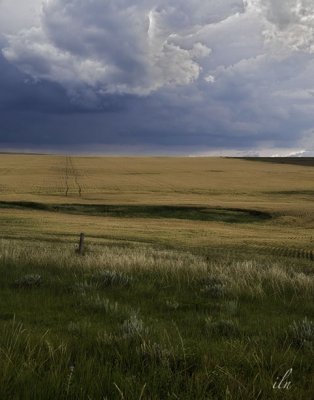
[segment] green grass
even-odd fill
[[[241,209],[218,209],[205,207],[154,205],[110,205],[88,204],[51,204],[22,201],[0,201],[0,208],[23,209],[39,210],[69,214],[125,218],[168,218],[205,221],[217,221],[231,223],[251,223],[263,221],[271,218],[270,213],[253,210]]]
[[[310,399],[313,392],[313,336],[303,345],[302,338],[301,321],[313,314],[313,263],[308,260],[293,261],[272,257],[258,257],[253,260],[229,257],[222,253],[195,254],[166,249],[139,246],[89,245],[85,256],[79,256],[69,245],[22,243],[3,240],[0,244],[0,287],[2,293],[0,307],[0,399],[129,399]],[[272,390],[272,386],[277,376],[281,376],[293,367],[292,386],[289,391]],[[33,285],[29,274],[41,276],[40,284]],[[291,326],[296,327],[292,334]]]

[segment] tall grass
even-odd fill
[[[110,246],[90,245],[84,256],[77,255],[72,246],[13,242],[2,240],[0,244],[0,285],[3,296],[0,305],[0,399],[83,399],[135,399],[201,399],[309,399],[313,390],[311,378],[313,353],[312,313],[313,278],[307,265],[295,267],[293,260],[283,263],[275,259],[266,262],[259,259],[247,261],[221,257],[209,260],[197,254],[138,246]],[[289,391],[273,391],[273,382],[293,367],[292,386]],[[40,276],[40,285],[29,285],[29,276]]]
[[[30,264],[44,272],[44,267],[64,268],[72,272],[87,274],[88,271],[96,271],[95,279],[100,281],[114,279],[123,279],[123,275],[109,276],[106,271],[149,274],[153,273],[155,278],[159,278],[166,281],[174,278],[180,281],[183,277],[192,283],[202,279],[206,282],[225,286],[228,294],[236,297],[241,296],[262,297],[270,293],[276,296],[281,296],[286,293],[300,295],[307,297],[313,296],[314,290],[314,283],[313,274],[295,270],[293,261],[284,264],[277,261],[262,262],[254,261],[242,261],[224,262],[220,260],[215,262],[208,262],[202,257],[190,253],[171,250],[162,250],[150,247],[104,246],[90,245],[89,250],[85,256],[75,255],[72,247],[63,245],[48,246],[44,244],[34,246],[32,242],[22,246],[19,242],[0,240],[0,259],[2,263],[19,264],[26,265]]]
[[[277,262],[260,263],[256,261],[235,262],[230,265],[226,266],[221,263],[215,263],[210,265],[209,270],[219,281],[227,287],[227,292],[234,296],[247,296],[255,298],[260,298],[264,297],[268,294],[277,297],[294,294],[309,298],[314,294],[314,280],[312,275],[301,272],[295,271],[292,265],[288,266]]]

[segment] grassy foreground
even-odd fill
[[[2,295],[0,306],[0,398],[28,400],[45,399],[240,399],[310,399],[314,391],[313,372],[313,352],[314,326],[309,317],[313,312],[313,263],[309,260],[292,261],[261,257],[255,260],[237,260],[224,256],[202,255],[143,246],[89,245],[84,257],[74,253],[74,247],[60,244],[39,245],[2,240],[0,244],[0,284]],[[273,390],[273,384],[292,367],[291,388]]]

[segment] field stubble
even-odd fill
[[[85,207],[94,205],[123,206],[174,206],[205,207],[213,209],[238,209],[262,212],[271,215],[271,219],[253,223],[230,224],[224,220],[203,221],[156,219],[156,214],[145,220],[139,216],[130,220],[126,218],[101,217],[92,213],[67,215],[37,210],[0,208],[0,221],[5,227],[1,237],[53,237],[63,241],[64,235],[77,235],[82,229],[92,238],[102,237],[106,239],[164,243],[170,239],[182,246],[189,243],[213,246],[224,244],[265,246],[285,248],[295,247],[301,250],[312,250],[314,237],[314,204],[313,200],[314,168],[306,166],[253,162],[238,159],[192,158],[73,157],[53,156],[0,155],[0,201],[14,202],[29,201],[40,204],[80,204]]]

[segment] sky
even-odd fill
[[[205,156],[314,156],[314,4],[313,0],[117,0],[0,0],[0,151],[82,154]]]

